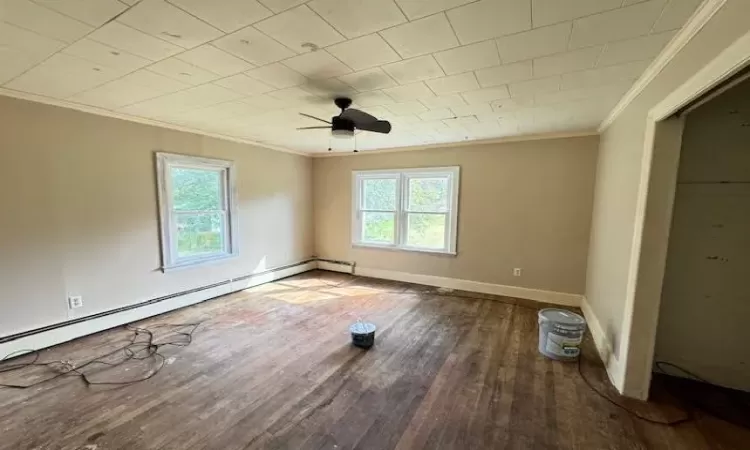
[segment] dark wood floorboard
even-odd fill
[[[580,377],[576,365],[550,361],[537,353],[537,309],[546,306],[524,300],[441,292],[428,287],[315,271],[244,291],[140,322],[140,327],[201,321],[189,347],[163,348],[167,364],[153,379],[127,386],[86,386],[79,378],[67,377],[27,390],[0,389],[0,450],[47,449],[53,450],[184,449],[248,450],[253,449],[431,449],[720,449],[749,448],[750,432],[702,414],[696,421],[673,428],[641,422],[593,393]],[[68,360],[76,364],[124,345],[131,333],[121,327],[42,351],[41,361]],[[670,396],[655,395],[656,401],[648,404],[617,398],[645,415],[661,420],[679,417],[682,413]],[[378,325],[375,347],[365,352],[350,345],[347,327],[359,318]],[[589,339],[585,342],[583,370],[596,386],[615,398]],[[100,377],[126,379],[149,373],[155,361],[149,360],[103,371]],[[47,375],[37,367],[20,373],[0,374],[0,382],[31,380]]]

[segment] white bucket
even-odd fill
[[[554,308],[542,309],[538,314],[539,322],[539,352],[552,359],[567,361],[574,361],[580,356],[580,347],[586,328],[586,320],[580,315],[566,310]]]

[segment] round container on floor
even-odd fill
[[[581,315],[563,309],[549,308],[538,312],[539,326],[539,352],[552,359],[566,361],[576,361],[580,354],[580,347],[586,328],[586,321]]]
[[[352,344],[361,348],[368,349],[374,346],[376,325],[366,322],[358,322],[351,325],[349,329],[352,337]]]

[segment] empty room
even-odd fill
[[[0,0],[0,411],[0,450],[365,449],[746,449],[750,440],[750,360],[743,328],[749,320],[747,230],[750,158],[750,2],[734,0]]]

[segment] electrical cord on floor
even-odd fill
[[[695,420],[693,413],[689,411],[685,411],[685,416],[678,419],[665,421],[653,419],[645,416],[617,402],[609,396],[596,388],[584,374],[582,367],[583,356],[581,352],[577,362],[577,367],[579,375],[585,383],[593,392],[613,405],[623,410],[630,415],[648,423],[673,427]]]
[[[0,374],[16,372],[33,367],[43,367],[49,369],[54,374],[46,378],[27,384],[0,383],[0,387],[19,389],[27,389],[39,386],[65,376],[77,376],[87,385],[130,385],[150,379],[160,372],[165,365],[166,359],[160,351],[162,347],[169,346],[184,347],[190,345],[193,334],[201,322],[182,324],[159,324],[146,328],[128,325],[124,328],[133,332],[128,344],[113,351],[96,357],[80,364],[75,364],[69,361],[58,360],[46,362],[40,362],[40,352],[36,350],[22,350],[11,353],[0,360]],[[158,361],[158,365],[146,375],[139,378],[127,380],[99,380],[82,371],[99,365],[111,368],[119,366],[130,361],[142,361],[152,358]],[[155,329],[168,328],[175,339],[158,343],[154,336]],[[34,355],[32,361],[14,364],[2,365],[10,358],[30,355]],[[113,362],[107,361],[117,357],[121,358]]]

